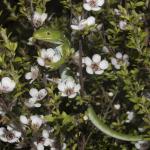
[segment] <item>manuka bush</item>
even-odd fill
[[[55,150],[150,150],[150,44],[149,38],[150,28],[150,4],[149,0],[78,0],[2,0],[0,3],[0,150],[13,150],[17,149],[28,150],[42,150],[46,149]]]

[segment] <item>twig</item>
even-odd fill
[[[32,16],[34,14],[34,10],[32,0],[30,0],[30,4],[31,14]]]
[[[81,88],[80,92],[81,96],[82,98],[84,94],[84,87],[83,78],[82,65],[82,57],[83,51],[82,53],[83,49],[83,37],[81,36],[79,40],[79,72],[80,76],[79,77]]]
[[[90,133],[87,138],[84,145],[84,148],[86,148],[86,144],[87,145],[89,140],[93,133],[93,131],[91,132]]]
[[[35,31],[35,27],[33,21],[34,10],[32,0],[30,0],[30,4],[31,14],[31,23],[34,31]]]

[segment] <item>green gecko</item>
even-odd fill
[[[87,111],[87,114],[92,123],[100,130],[107,135],[115,138],[118,139],[126,141],[134,141],[132,142],[139,141],[150,141],[150,136],[146,135],[130,135],[114,131],[114,130],[109,127],[105,124],[104,123],[101,119],[99,119],[94,110],[91,106],[90,106]]]
[[[52,43],[54,44],[58,44],[59,45],[63,43],[64,39],[66,40],[66,38],[64,34],[59,30],[53,27],[54,28],[48,27],[41,27],[40,29],[36,30],[33,34],[33,40],[39,40]]]

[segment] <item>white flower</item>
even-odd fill
[[[83,118],[86,122],[88,120],[88,116],[86,115],[84,115]]]
[[[121,109],[120,108],[120,104],[114,104],[114,108],[117,110]]]
[[[89,27],[95,25],[95,18],[92,16],[91,16],[86,19],[82,19],[82,21],[79,17],[79,22],[78,22],[75,20],[73,20],[75,24],[71,25],[71,27],[73,30],[77,30],[77,31],[85,29],[87,27]]]
[[[122,19],[119,23],[119,27],[121,30],[125,30],[126,28],[127,22],[126,21],[122,21]]]
[[[37,148],[37,150],[44,150],[44,146],[50,146],[50,147],[54,145],[55,140],[50,138],[49,135],[50,131],[45,129],[42,131],[42,136],[38,138],[40,139],[36,139],[38,140],[34,142],[34,143]]]
[[[48,49],[42,49],[40,53],[40,57],[38,57],[37,61],[40,66],[50,67],[50,63],[55,63],[59,61],[60,61],[61,57],[61,53],[60,55],[61,52],[60,47],[56,47],[55,49],[50,48]]]
[[[63,80],[60,82],[59,81],[58,88],[61,94],[61,96],[66,97],[68,96],[70,98],[74,98],[77,94],[78,93],[79,93],[80,88],[80,84],[76,84],[74,80],[74,79],[68,77],[67,79]]]
[[[53,147],[51,147],[51,150],[57,150],[57,148]]]
[[[79,51],[76,51],[72,57],[73,62],[77,65],[79,65]]]
[[[113,66],[117,69],[121,69],[119,68],[123,65],[127,65],[128,67],[129,63],[129,58],[127,54],[124,54],[124,56],[121,52],[117,52],[119,53],[116,53],[115,58],[113,57],[111,58],[111,62]]]
[[[3,127],[0,128],[0,140],[2,140],[4,142],[14,143],[19,141],[19,139],[21,136],[21,132],[15,130],[11,127],[7,126],[7,129]]]
[[[45,98],[47,94],[47,93],[46,89],[42,89],[38,91],[36,88],[31,88],[29,92],[33,99],[34,98],[38,100],[41,100]]]
[[[99,11],[100,10],[102,5],[104,4],[104,0],[85,0],[85,3],[83,5],[84,9],[88,11],[92,11],[91,10],[95,11]]]
[[[89,57],[85,57],[83,60],[83,62],[86,66],[86,72],[90,74],[99,74],[99,75],[103,73],[105,69],[106,69],[110,66],[109,65],[107,60],[101,60],[101,56],[97,54],[94,54],[91,60]]]
[[[22,115],[20,117],[20,122],[23,124],[27,125],[29,122],[29,121],[26,116]]]
[[[31,88],[29,92],[30,96],[31,94],[31,98],[29,98],[29,99],[26,103],[25,101],[26,106],[31,107],[40,107],[41,105],[41,104],[36,102],[40,101],[46,97],[47,93],[46,89],[42,89],[38,91],[36,88]]]
[[[8,77],[4,77],[1,79],[0,86],[0,92],[7,93],[12,92],[14,89],[16,85],[16,83]]]
[[[135,146],[137,150],[148,150],[150,147],[150,145],[148,141],[139,141],[135,143]]]
[[[30,83],[30,84],[35,80],[37,79],[39,72],[39,70],[37,66],[33,66],[32,68],[31,66],[31,72],[26,73],[25,76],[26,81],[27,80],[31,80]]]
[[[66,143],[63,143],[62,148],[62,150],[66,150],[67,146]]]
[[[34,12],[33,17],[33,23],[35,27],[39,27],[43,25],[43,24],[47,18],[47,14],[45,13]]]
[[[114,9],[115,15],[120,16],[120,11],[118,9]]]
[[[128,118],[124,121],[127,123],[129,123],[133,120],[134,116],[134,112],[130,111],[128,111],[127,113],[126,111],[127,117]]]
[[[31,122],[31,126],[34,128],[35,127],[36,128],[40,128],[43,123],[44,123],[41,117],[37,115],[34,115],[30,117]]]
[[[138,129],[139,132],[144,132],[146,130],[144,128],[140,127]]]
[[[108,96],[111,97],[115,96],[114,95],[113,92],[108,92]]]
[[[103,52],[105,53],[109,53],[110,51],[105,45],[102,49]]]

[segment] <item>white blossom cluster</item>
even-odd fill
[[[55,140],[53,137],[50,137],[53,131],[53,129],[49,128],[44,128],[42,131],[41,135],[39,135],[34,139],[33,144],[36,146],[37,150],[42,150],[46,149],[43,147],[50,147],[50,148],[55,150],[55,145],[54,145],[56,141]],[[42,116],[35,115],[31,116],[28,119],[26,116],[22,115],[20,117],[20,121],[24,127],[24,129],[26,129],[30,127],[32,128],[30,129],[36,130],[40,130],[41,126],[45,124],[44,119],[43,121]]]

